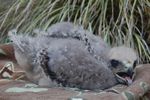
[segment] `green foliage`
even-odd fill
[[[150,1],[148,0],[16,0],[16,1],[4,14],[0,16],[0,31],[2,32],[1,37],[6,37],[5,33],[9,30],[15,28],[20,32],[24,33],[28,33],[32,34],[33,29],[37,28],[41,28],[45,30],[52,24],[57,22],[64,21],[70,21],[79,24],[83,25],[85,29],[88,29],[96,34],[101,36],[103,37],[105,41],[107,41],[109,45],[115,46],[124,44],[131,47],[136,49],[138,52],[140,56],[140,61],[145,61],[146,62],[150,61],[150,51],[144,39],[144,36],[150,32],[150,18],[150,12],[149,14],[150,8]]]

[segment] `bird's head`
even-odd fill
[[[136,53],[132,48],[124,47],[126,46],[121,46],[119,47],[115,47],[110,50],[109,54],[110,64],[110,68],[115,75],[118,82],[122,84],[125,84],[130,85],[132,82],[134,77],[136,64],[137,64],[137,60],[138,58]]]

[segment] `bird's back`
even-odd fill
[[[54,81],[63,85],[64,86],[81,88],[82,89],[104,89],[112,86],[117,83],[115,77],[111,71],[107,66],[106,62],[99,61],[92,56],[86,49],[84,44],[80,41],[73,39],[56,39],[51,42],[49,48],[48,46],[47,51],[49,59],[48,64],[48,71],[54,74],[49,74],[51,78]]]

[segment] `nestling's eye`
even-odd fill
[[[117,67],[119,65],[119,61],[112,59],[111,62],[110,62],[112,67]]]

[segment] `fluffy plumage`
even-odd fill
[[[116,74],[117,80],[121,83],[127,83],[128,85],[131,84],[134,77],[133,77],[135,69],[137,63],[138,57],[135,51],[131,48],[124,46],[118,46],[120,47],[115,47],[111,48],[108,54],[108,55],[111,65],[110,67],[114,74],[115,72]]]
[[[105,89],[115,85],[119,83],[119,82],[116,78],[116,76],[115,67],[111,65],[109,57],[111,58],[112,57],[108,56],[110,48],[107,45],[101,38],[93,35],[89,32],[78,26],[74,26],[73,24],[69,23],[59,23],[50,27],[47,31],[43,32],[44,34],[39,35],[35,37],[34,37],[19,35],[10,34],[10,38],[13,42],[14,47],[15,51],[15,55],[19,65],[25,70],[28,78],[33,82],[40,85],[45,86],[53,87],[54,86],[61,86],[74,87],[82,89],[88,89],[92,90],[101,89]],[[116,69],[117,69],[121,67],[117,67]],[[123,66],[121,68],[124,69]],[[113,53],[112,51],[111,54]]]
[[[129,48],[125,46],[121,46],[117,47],[113,47],[110,51],[109,54],[108,53],[110,59],[114,59],[115,60],[120,61],[124,64],[126,64],[126,66],[131,67],[132,67],[136,60],[137,62],[138,58],[138,57],[135,51],[131,48]]]
[[[39,34],[39,37],[43,36],[45,37],[58,38],[62,38],[66,39],[67,38],[71,38],[76,39],[83,42],[85,45],[85,46],[91,55],[93,55],[96,59],[101,60],[105,60],[103,59],[107,60],[107,56],[106,55],[109,51],[110,48],[109,47],[102,39],[103,38],[93,35],[94,34],[86,30],[84,30],[82,26],[78,26],[73,24],[74,23],[66,22],[60,22],[62,23],[57,23],[48,28],[47,31],[36,30],[36,33]]]

